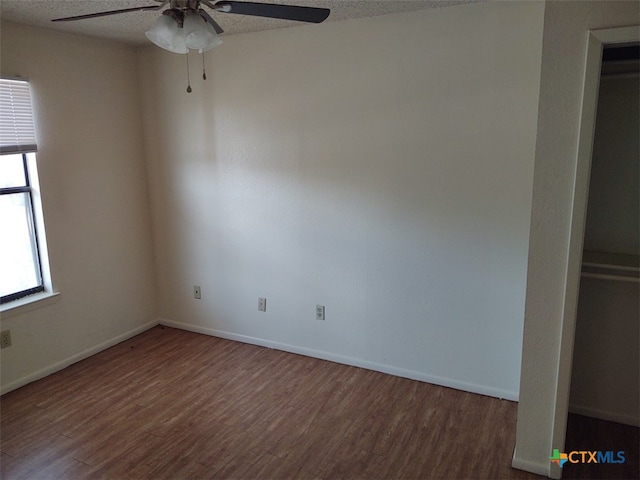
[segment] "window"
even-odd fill
[[[0,237],[0,263],[2,267],[2,273],[0,277],[0,292],[1,304],[44,290],[38,245],[34,219],[33,205],[26,154],[0,155],[0,215],[3,233]]]
[[[41,244],[44,240],[42,224],[38,220],[36,205],[37,201],[34,188],[37,180],[35,158],[36,145],[29,83],[22,80],[0,79],[0,231],[0,304],[4,304],[45,290]]]

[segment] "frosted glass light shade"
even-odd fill
[[[213,28],[204,18],[197,14],[193,14],[185,17],[183,25],[184,37],[184,42],[188,48],[198,50],[203,52],[222,44],[222,40],[218,36]]]
[[[149,31],[145,32],[146,37],[152,42],[158,46],[174,53],[185,54],[188,52],[187,46],[185,44],[184,37],[182,31],[175,20],[166,15],[162,15],[153,25]]]
[[[201,53],[205,51],[209,50],[222,44],[223,42],[218,35],[214,33],[214,34],[210,39],[207,44],[204,48],[200,48],[199,51]]]

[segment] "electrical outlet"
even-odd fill
[[[1,332],[0,333],[0,348],[5,349],[3,348],[10,347],[12,344],[11,339],[10,330],[6,330]]]
[[[201,299],[201,287],[198,285],[194,285],[194,298],[197,299]]]
[[[323,305],[316,305],[316,320],[325,320],[325,306]]]
[[[266,312],[266,302],[267,302],[266,298],[260,297],[258,300],[258,311],[265,312]]]

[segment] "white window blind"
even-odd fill
[[[0,154],[26,153],[33,152],[37,150],[29,83],[21,80],[0,79]]]

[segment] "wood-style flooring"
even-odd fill
[[[454,390],[358,368],[164,327],[155,328],[36,382],[1,397],[1,475],[2,479],[287,479],[461,479],[541,479],[510,467],[515,439],[516,403]]]
[[[565,463],[563,470],[563,480],[582,479],[640,479],[640,428],[573,414],[569,414],[564,452],[581,451],[624,452],[625,463]]]

